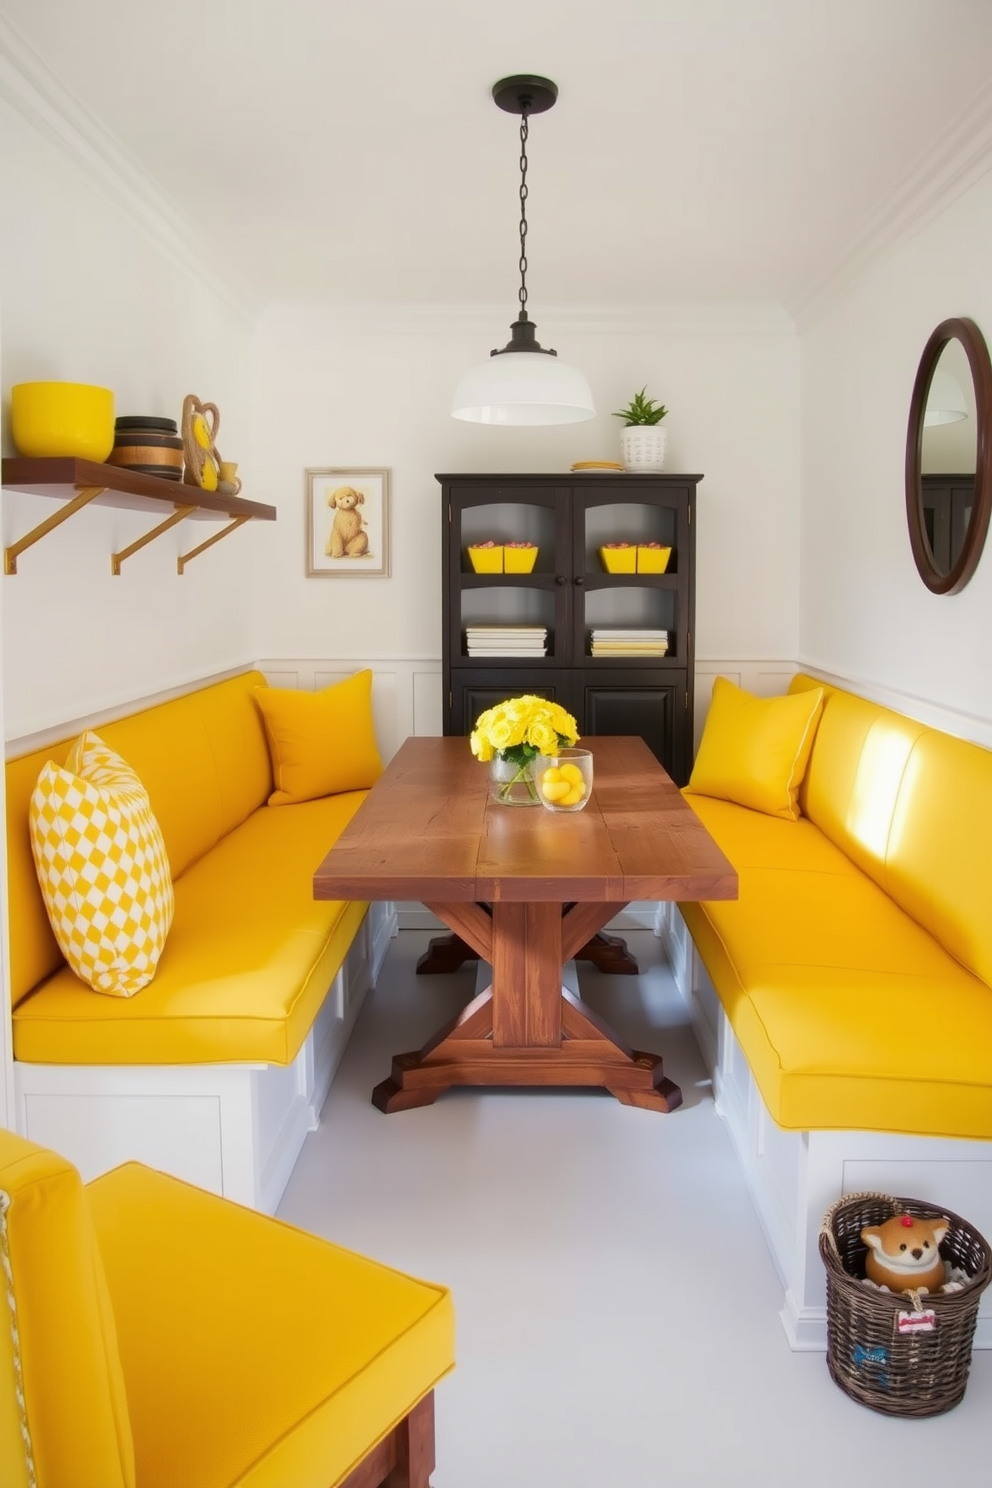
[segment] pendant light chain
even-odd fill
[[[499,79],[492,87],[493,102],[503,111],[519,118],[519,312],[510,327],[510,340],[505,346],[492,348],[489,361],[465,374],[458,383],[452,403],[452,416],[470,423],[515,426],[536,426],[578,422],[595,417],[595,408],[588,382],[576,368],[559,365],[555,349],[538,344],[535,325],[528,315],[527,256],[528,217],[528,147],[530,115],[546,113],[557,102],[558,87],[551,79],[530,74],[518,74]]]
[[[526,253],[526,239],[528,227],[526,216],[526,203],[528,195],[527,177],[528,159],[526,150],[529,131],[527,110],[525,106],[522,110],[520,132],[521,151],[519,160],[521,175],[519,194],[521,215],[519,224],[520,250],[519,264],[521,283],[518,293],[522,317],[526,319],[527,294],[526,275],[528,264]]]

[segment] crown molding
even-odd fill
[[[803,331],[827,310],[831,302],[865,272],[875,260],[916,234],[992,168],[992,82],[985,85],[938,137],[920,161],[883,197],[858,234],[824,274],[809,283],[785,304],[799,330]]]
[[[771,304],[727,304],[647,305],[544,305],[534,317],[539,338],[545,343],[562,335],[658,335],[689,334],[796,335],[796,325],[783,307]],[[379,302],[334,302],[318,299],[280,300],[267,305],[262,317],[262,326],[305,320],[311,327],[316,317],[329,329],[342,334],[471,336],[489,344],[501,343],[514,317],[514,307],[506,305],[419,305]]]
[[[260,309],[246,288],[232,284],[231,276],[211,261],[211,252],[189,220],[107,128],[59,82],[36,51],[25,42],[8,20],[0,13],[0,105],[68,157],[119,210],[131,219],[173,263],[196,276],[241,319],[252,325]]]

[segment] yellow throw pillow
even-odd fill
[[[302,802],[333,794],[371,787],[382,773],[383,767],[377,747],[371,705],[372,671],[367,669],[321,691],[259,687],[256,692],[266,728],[276,789],[269,797],[269,806]]]
[[[135,772],[94,733],[88,730],[74,743],[63,769],[48,761],[42,769],[29,805],[30,839],[40,886],[56,940],[72,971],[96,991],[129,998],[152,981],[173,919],[174,901],[171,873],[164,841],[144,787]]]
[[[806,770],[823,702],[823,688],[782,696],[761,699],[741,689],[727,679],[718,676],[714,684],[712,698],[695,764],[687,788],[689,792],[727,800],[754,810],[793,821],[799,819],[798,791]]]

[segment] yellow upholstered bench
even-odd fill
[[[155,978],[133,998],[99,995],[80,981],[65,963],[50,927],[31,855],[27,805],[44,762],[63,763],[72,740],[8,761],[6,773],[10,963],[18,1130],[66,1154],[87,1178],[134,1157],[242,1202],[273,1211],[307,1132],[313,1127],[366,990],[373,982],[391,933],[390,906],[313,900],[312,873],[367,794],[359,789],[290,805],[266,806],[274,785],[268,743],[255,692],[266,678],[252,671],[97,727],[100,737],[132,767],[146,788],[164,838],[174,882],[175,914]]]
[[[449,1293],[142,1166],[130,1163],[84,1186],[74,1168],[54,1153],[0,1129],[0,1432],[0,1480],[5,1488],[358,1488],[426,1488],[434,1464],[433,1387],[453,1366],[454,1317]]]
[[[992,1234],[992,752],[834,687],[828,687],[799,798],[800,820],[787,820],[692,792],[686,798],[739,871],[738,901],[681,905],[665,925],[702,1044],[713,1065],[717,1098],[734,1136],[787,1288],[785,1319],[796,1346],[823,1342],[823,1288],[815,1237],[824,1211],[840,1193],[873,1187],[943,1203]],[[821,684],[801,674],[792,683],[793,694]],[[992,1346],[992,1320],[982,1320],[978,1340]]]

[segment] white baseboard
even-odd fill
[[[752,1201],[785,1292],[780,1317],[793,1350],[826,1350],[826,1286],[818,1239],[824,1213],[845,1194],[872,1190],[943,1206],[966,1218],[982,1235],[992,1238],[992,1143],[858,1131],[787,1132],[772,1121],[743,1053],[676,905],[659,905],[657,928],[667,946],[677,986],[687,1004],[700,1047],[712,1074],[718,1113],[725,1121],[742,1164]],[[992,1349],[992,1298],[989,1289],[980,1305],[974,1347]]]

